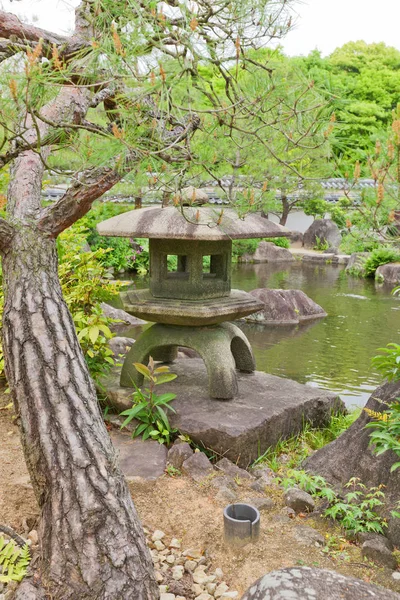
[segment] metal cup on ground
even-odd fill
[[[243,546],[251,542],[257,541],[259,537],[260,527],[260,513],[256,508],[248,504],[237,503],[229,505],[223,510],[224,524],[224,538],[226,543],[237,546]]]

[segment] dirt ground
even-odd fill
[[[234,551],[223,543],[222,511],[224,504],[215,499],[215,489],[208,484],[198,485],[184,476],[172,478],[166,474],[156,482],[131,486],[132,495],[143,524],[150,529],[161,529],[169,536],[181,539],[183,548],[196,548],[204,551],[214,569],[220,567],[231,590],[238,590],[241,594],[259,577],[272,570],[296,565],[306,565],[326,568],[385,586],[400,593],[400,582],[393,579],[390,571],[366,563],[361,557],[360,548],[343,540],[340,529],[332,526],[325,520],[299,517],[290,520],[285,512],[280,492],[271,490],[275,504],[274,510],[261,513],[261,539],[255,544],[250,544],[239,551]],[[13,410],[7,407],[9,396],[0,395],[0,523],[10,525],[23,535],[33,528],[38,515],[38,510],[23,457],[17,426],[13,422]],[[317,529],[327,538],[328,548],[324,551],[319,547],[305,547],[299,544],[293,536],[294,528],[299,525],[307,525]],[[241,495],[243,499],[250,495],[244,484]]]

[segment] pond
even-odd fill
[[[240,323],[241,327],[251,342],[255,355],[258,370],[295,380],[302,383],[327,389],[338,393],[349,407],[365,404],[370,394],[381,381],[381,377],[371,367],[371,358],[377,353],[377,349],[393,341],[398,342],[400,331],[400,299],[392,296],[390,289],[376,285],[373,280],[365,280],[348,276],[342,267],[314,265],[297,261],[293,263],[244,264],[235,266],[232,275],[232,287],[248,291],[263,287],[287,289],[300,289],[324,308],[328,315],[326,318],[296,326],[263,326],[258,324]],[[135,328],[123,333],[137,338],[139,331]],[[144,280],[136,285],[143,288]]]

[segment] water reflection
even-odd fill
[[[374,281],[348,277],[342,267],[315,265],[298,262],[283,264],[238,265],[233,272],[233,286],[249,291],[258,287],[264,287],[288,289],[295,288],[302,290],[325,309],[328,315],[324,320],[293,327],[275,327],[244,324],[243,329],[251,342],[255,353],[258,369],[277,375],[290,378],[309,385],[315,385],[339,393],[348,405],[364,405],[371,391],[380,383],[380,376],[371,368],[370,360],[376,353],[377,348],[397,340],[400,332],[400,300],[390,295],[390,288],[376,287]]]

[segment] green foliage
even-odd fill
[[[0,538],[0,583],[7,584],[12,581],[20,582],[26,574],[26,571],[31,559],[28,545],[24,545],[22,548],[16,544],[13,540],[8,541],[2,535]]]
[[[374,368],[375,368],[386,378],[390,381],[395,380],[395,381],[400,379],[400,345],[395,343],[390,343],[384,348],[377,349],[382,353],[373,358],[371,362]]]
[[[324,199],[320,198],[311,198],[304,201],[303,206],[304,213],[307,215],[312,216],[316,219],[318,218],[322,219],[329,210],[329,205]]]
[[[368,408],[364,410],[375,419],[367,424],[365,428],[372,428],[370,435],[371,443],[374,447],[374,451],[378,456],[389,450],[393,451],[400,458],[400,397],[397,402],[391,403],[389,409],[381,413],[369,411]],[[400,468],[400,460],[391,466],[391,473]]]
[[[348,43],[337,49],[329,57],[323,58],[318,51],[313,51],[306,57],[293,59],[308,76],[314,80],[316,87],[330,99],[336,114],[337,120],[331,142],[342,176],[347,171],[351,173],[357,160],[365,166],[367,157],[373,154],[376,141],[380,134],[391,124],[391,111],[395,108],[398,101],[398,91],[400,84],[400,51],[381,43],[366,44],[362,41]]]
[[[366,234],[363,232],[357,231],[353,231],[343,236],[340,246],[341,251],[346,254],[350,254],[362,252],[371,252],[371,251],[379,248],[381,244],[378,239],[374,239],[370,234]]]
[[[254,254],[258,247],[260,240],[256,239],[237,239],[233,240],[232,247],[232,252],[233,260],[236,260],[246,254]]]
[[[104,267],[109,268],[113,268],[115,272],[132,270],[140,274],[146,274],[149,269],[148,239],[132,240],[121,237],[110,237],[100,236],[96,230],[96,225],[101,222],[130,210],[132,210],[132,206],[127,205],[123,205],[107,202],[100,202],[83,218],[78,222],[82,227],[89,230],[87,236],[87,241],[93,251],[101,249],[108,250],[98,258]]]
[[[321,448],[335,439],[350,427],[360,414],[360,410],[357,409],[347,414],[332,415],[329,423],[326,427],[318,429],[314,428],[308,423],[306,423],[301,433],[288,439],[279,441],[277,445],[266,450],[266,452],[258,458],[255,464],[261,463],[265,463],[275,472],[279,472],[283,471],[287,468],[297,468],[314,451]],[[287,461],[283,464],[280,458],[283,455]]]
[[[382,265],[392,262],[400,261],[400,252],[393,248],[383,246],[372,251],[370,255],[367,259],[364,264],[365,277],[374,277],[377,268]]]
[[[320,239],[317,235],[316,237],[316,241],[315,242],[314,249],[320,251],[324,251],[328,249],[329,247],[329,243],[325,240]]]
[[[336,498],[336,494],[327,483],[325,479],[321,476],[314,476],[309,474],[303,470],[299,470],[289,469],[287,472],[285,477],[279,478],[280,483],[284,489],[287,489],[297,487],[307,492],[313,496],[326,499],[330,502],[334,502]]]
[[[269,240],[267,241],[271,241],[275,245],[282,248],[289,249],[290,247],[290,241],[288,238],[284,237],[280,237],[276,238],[272,238]]]
[[[400,457],[400,399],[396,399],[399,401],[391,403],[389,407],[386,411],[378,412],[367,409],[365,410],[373,420],[365,426],[373,430],[370,435],[372,447],[378,456],[389,450],[392,451]],[[400,381],[400,345],[393,343],[389,343],[386,348],[379,348],[381,354],[376,356],[372,359],[373,366],[389,381]],[[400,462],[395,462],[391,468],[392,473],[400,467]],[[400,288],[395,288],[392,293],[397,294],[400,292]]]
[[[129,239],[120,237],[109,237],[101,236],[95,231],[88,235],[87,240],[92,250],[96,250],[101,248],[108,251],[102,258],[101,262],[106,267],[111,267],[117,272],[122,271],[133,270],[134,257],[134,253]]]
[[[141,435],[143,440],[150,438],[157,440],[161,443],[170,443],[171,437],[177,431],[171,427],[166,411],[168,410],[175,412],[169,404],[177,395],[168,393],[157,395],[154,390],[156,386],[166,383],[175,379],[176,375],[169,372],[169,366],[164,366],[156,367],[152,358],[150,357],[148,366],[138,363],[134,363],[135,369],[144,376],[145,381],[149,382],[148,387],[142,390],[135,385],[136,390],[133,395],[133,406],[120,414],[127,417],[120,428],[126,427],[133,419],[140,421],[132,433],[133,438]]]
[[[265,238],[264,240],[258,239],[239,239],[233,240],[232,249],[232,253],[233,261],[236,261],[246,254],[251,255],[255,253],[261,241],[271,242],[280,247],[285,248],[290,248],[290,242],[288,238],[282,237],[278,237],[276,238]]]
[[[120,284],[110,282],[107,278],[107,272],[102,260],[107,251],[103,249],[87,252],[82,251],[86,238],[86,230],[80,225],[74,225],[60,236],[58,245],[60,262],[59,267],[60,282],[65,300],[72,315],[79,340],[92,377],[98,382],[101,376],[110,370],[114,363],[113,354],[108,345],[108,341],[113,335],[109,329],[113,321],[103,315],[100,306],[101,302],[108,300],[117,294],[120,288]]]
[[[378,515],[377,510],[384,505],[384,493],[381,486],[368,489],[356,478],[352,478],[344,487],[352,489],[342,497],[338,496],[336,492],[329,486],[324,478],[320,476],[313,476],[302,470],[288,470],[285,477],[280,478],[280,483],[285,489],[297,487],[309,493],[313,496],[328,502],[330,506],[323,512],[324,516],[337,520],[346,531],[350,533],[369,532],[384,533],[385,523],[384,519]]]
[[[352,478],[345,486],[351,490],[342,498],[335,497],[329,508],[325,510],[324,515],[340,522],[344,529],[353,534],[363,532],[373,532],[383,534],[386,525],[384,520],[377,512],[384,504],[384,493],[382,490],[383,486],[373,487],[369,489],[356,478]]]

